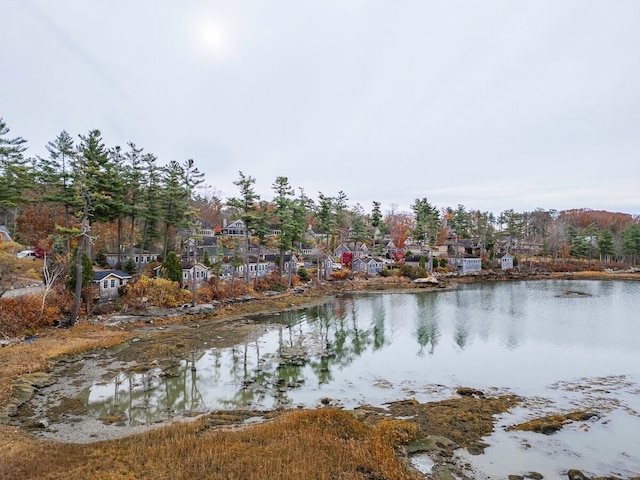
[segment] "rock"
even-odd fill
[[[484,397],[484,393],[480,390],[474,389],[467,387],[459,387],[456,391],[457,394],[461,396],[482,397]]]
[[[581,471],[574,469],[570,469],[567,473],[569,480],[590,480],[589,477],[585,476]]]
[[[432,275],[427,276],[429,277],[419,278],[414,280],[413,283],[416,284],[430,284],[435,285],[439,284],[439,280]]]
[[[186,313],[189,315],[198,315],[203,314],[212,313],[215,311],[215,307],[211,304],[200,304],[202,305],[197,305],[189,308]]]

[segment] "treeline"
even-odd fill
[[[373,254],[382,254],[382,239],[390,237],[398,247],[409,238],[417,245],[432,246],[456,239],[472,239],[488,257],[499,251],[508,251],[525,256],[543,254],[555,259],[597,259],[635,264],[640,253],[640,220],[628,214],[585,209],[565,211],[540,210],[519,213],[509,208],[498,215],[461,206],[438,208],[423,197],[416,199],[409,212],[397,212],[393,207],[383,215],[380,202],[373,201],[369,213],[360,205],[349,205],[347,195],[342,191],[333,196],[320,193],[315,200],[289,184],[287,177],[277,177],[272,186],[273,198],[268,201],[261,199],[254,189],[255,179],[240,172],[237,182],[238,196],[227,200],[203,193],[204,178],[192,159],[160,165],[156,156],[130,142],[125,149],[106,146],[98,129],[74,138],[64,130],[46,145],[48,157],[25,157],[26,141],[20,137],[10,137],[8,125],[0,118],[0,224],[4,224],[24,243],[58,248],[68,253],[76,243],[93,259],[95,248],[120,252],[123,246],[132,253],[134,248],[155,249],[164,259],[169,251],[180,251],[199,229],[219,227],[223,222],[241,218],[248,227],[243,249],[247,253],[250,237],[262,245],[267,245],[269,232],[279,230],[275,246],[282,254],[301,246],[306,228],[312,224],[328,250],[345,241],[355,248],[364,243],[374,247]],[[240,261],[248,262],[246,255]]]

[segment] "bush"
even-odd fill
[[[56,305],[48,302],[41,317],[41,309],[42,295],[25,295],[18,297],[0,299],[0,332],[5,335],[10,336],[14,336],[24,334],[32,334],[37,328],[53,325],[55,321],[59,320],[61,316],[61,309]]]
[[[447,265],[447,260],[445,258],[441,258],[439,262],[439,266],[443,268],[446,268],[448,264]]]
[[[155,305],[166,308],[173,308],[191,301],[191,293],[181,288],[178,283],[165,279],[154,279],[144,276],[137,281],[129,284],[125,286],[123,298],[122,299],[123,303],[134,309],[144,308],[148,305]]]
[[[303,266],[302,266],[298,268],[297,274],[302,282],[308,282],[310,278],[309,273],[305,267]]]
[[[132,258],[129,258],[125,263],[123,267],[123,271],[128,274],[132,275],[137,272],[137,266],[135,262]]]

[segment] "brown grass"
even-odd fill
[[[381,421],[374,427],[367,427],[348,413],[340,410],[296,411],[287,412],[274,421],[238,429],[209,429],[205,420],[171,426],[120,440],[83,445],[67,444],[31,439],[4,426],[0,432],[0,450],[4,459],[0,464],[0,479],[140,479],[205,479],[280,480],[290,479],[409,480],[421,478],[408,470],[396,453],[396,447],[414,439],[417,428],[410,423],[396,420]]]

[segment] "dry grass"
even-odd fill
[[[289,479],[410,480],[420,478],[406,468],[396,452],[396,447],[415,438],[417,427],[410,423],[396,420],[379,422],[375,427],[367,427],[348,413],[340,410],[325,410],[305,411],[299,410],[286,413],[274,421],[233,430],[208,429],[206,420],[176,425],[119,440],[85,445],[66,444],[30,439],[14,431],[0,431],[0,447],[4,460],[0,465],[0,479],[140,479],[203,479],[282,480]]]

